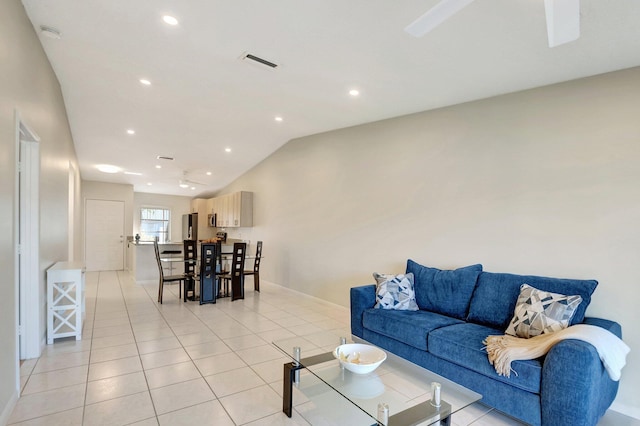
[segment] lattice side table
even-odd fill
[[[84,300],[84,292],[83,265],[78,262],[58,262],[47,270],[47,344],[53,344],[56,338],[75,336],[77,340],[81,340]]]

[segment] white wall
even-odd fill
[[[640,419],[640,330],[636,327],[640,269],[640,72],[638,68],[293,140],[225,189],[225,193],[239,190],[254,191],[254,228],[230,231],[253,241],[264,239],[263,278],[347,307],[350,287],[373,282],[371,272],[403,272],[407,258],[443,269],[481,262],[487,271],[579,278],[595,278],[600,282],[587,313],[621,322],[625,340],[632,349],[614,408]]]
[[[7,421],[18,395],[16,380],[19,362],[16,358],[16,312],[14,226],[16,167],[16,136],[15,111],[18,110],[22,119],[40,138],[40,247],[39,284],[43,301],[46,287],[45,270],[57,261],[66,260],[68,255],[69,166],[78,167],[63,100],[58,82],[19,0],[0,1],[0,236],[0,267],[2,271],[0,307],[0,401],[0,425]],[[40,314],[43,343],[46,331],[46,318],[43,304]],[[81,227],[77,226],[72,235],[79,235]]]
[[[170,238],[171,241],[182,242],[182,215],[190,212],[191,197],[168,195],[134,192],[133,219],[133,235],[139,233],[140,225],[140,209],[143,207],[158,207],[167,208],[171,209]]]

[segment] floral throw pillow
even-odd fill
[[[557,331],[567,328],[575,312],[582,300],[581,296],[576,295],[570,296],[539,290],[524,283],[520,288],[520,294],[517,300],[513,318],[505,333],[515,336],[526,338]]]
[[[413,273],[393,275],[374,273],[373,276],[377,283],[376,294],[376,303],[375,308],[380,309],[408,310],[415,311],[419,309],[416,303],[413,278]]]

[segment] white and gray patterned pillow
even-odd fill
[[[375,308],[380,309],[408,310],[415,311],[419,309],[416,303],[413,278],[413,273],[405,274],[393,275],[374,273],[373,276],[377,283],[376,294],[376,303]]]
[[[564,329],[568,326],[575,312],[582,300],[581,296],[576,295],[570,296],[539,290],[526,284],[523,284],[515,307],[514,316],[505,333],[523,338],[527,338]]]

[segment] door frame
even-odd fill
[[[68,221],[68,260],[71,261],[75,260],[75,235],[76,207],[75,209],[77,195],[76,180],[77,172],[76,168],[72,162],[69,162],[68,179]]]
[[[16,130],[14,228],[15,266],[14,264],[16,320],[16,361],[19,366],[19,360],[39,357],[42,349],[40,311],[41,305],[39,262],[39,200],[40,138],[24,121],[16,109],[15,114]],[[20,384],[19,371],[18,367],[17,380],[18,389]],[[25,154],[25,158],[21,158],[21,154]]]

